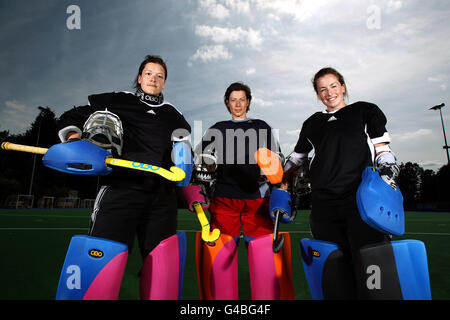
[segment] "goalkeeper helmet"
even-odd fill
[[[123,130],[120,118],[115,114],[106,110],[104,111],[96,111],[88,118],[83,127],[82,138],[99,146],[106,149],[112,149],[116,151],[118,155],[121,155],[123,143]]]

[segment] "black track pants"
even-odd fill
[[[163,240],[175,234],[177,227],[177,199],[175,187],[164,183],[151,191],[136,190],[131,188],[125,188],[114,186],[103,186],[98,193],[93,213],[92,212],[89,236],[104,238],[120,242],[126,244],[131,252],[135,238],[137,237],[141,255],[144,257]]]

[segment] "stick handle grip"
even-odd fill
[[[260,148],[254,153],[254,157],[258,165],[263,173],[267,178],[271,184],[277,184],[282,182],[283,176],[283,167],[280,159],[277,154],[270,150],[266,148]]]
[[[12,150],[17,151],[28,152],[38,154],[44,154],[46,153],[48,149],[46,148],[36,147],[24,145],[16,144],[8,142],[4,142],[1,144],[1,148],[5,150]]]

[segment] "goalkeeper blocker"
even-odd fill
[[[386,183],[379,174],[379,169],[374,167],[367,167],[362,174],[362,181],[357,191],[357,204],[361,217],[368,225],[381,232],[394,235],[403,235],[405,228],[405,222],[403,204],[403,197],[398,187],[394,187]]]

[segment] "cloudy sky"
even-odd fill
[[[139,64],[147,53],[161,55],[168,64],[168,78],[164,92],[167,99],[181,110],[193,128],[193,141],[197,141],[208,127],[216,122],[230,117],[222,101],[226,86],[235,81],[243,81],[251,87],[254,98],[249,116],[266,120],[273,128],[278,129],[282,150],[287,156],[295,145],[302,122],[313,113],[324,109],[314,93],[310,80],[316,71],[325,66],[335,67],[346,77],[350,103],[362,100],[376,103],[388,117],[388,129],[393,141],[391,146],[400,162],[416,162],[425,168],[436,169],[447,162],[439,113],[427,108],[445,102],[443,110],[444,121],[450,139],[450,2],[446,0],[220,0],[91,0],[79,1],[48,0],[44,1],[0,0],[0,130],[23,133],[38,114],[38,106],[49,106],[59,116],[66,109],[87,103],[87,95],[94,93],[130,90]]]

